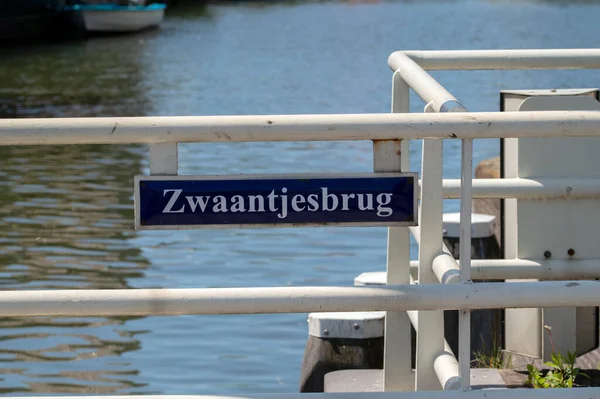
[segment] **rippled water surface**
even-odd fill
[[[389,112],[391,74],[386,63],[388,54],[399,49],[567,48],[597,46],[597,21],[600,5],[590,2],[526,1],[341,2],[233,5],[173,8],[160,30],[141,34],[0,51],[0,117],[38,117]],[[305,229],[134,232],[133,226],[132,175],[149,172],[146,146],[106,146],[0,147],[0,284],[4,290],[98,288],[351,285],[354,277],[364,271],[384,270],[386,229],[329,228]],[[297,392],[301,361],[307,334],[306,314],[281,315],[88,318],[0,318],[0,393],[17,395],[72,394]],[[300,172],[368,172],[372,167],[370,142],[321,143],[180,144],[180,174],[209,174]],[[433,74],[472,111],[498,110],[499,89],[599,87],[597,71],[524,71],[520,72],[437,72]],[[445,143],[445,175],[458,177],[458,142]],[[497,140],[477,140],[475,162],[497,154]],[[411,169],[419,170],[419,143],[411,144]],[[415,97],[410,104],[413,112],[421,112],[424,104]],[[448,202],[448,210],[456,209],[455,202]]]

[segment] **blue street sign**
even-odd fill
[[[417,173],[379,173],[354,175],[281,175],[195,176],[136,176],[135,181],[135,207],[136,229],[189,229],[212,228],[320,226],[330,225],[341,226],[413,226],[417,224],[416,207]]]

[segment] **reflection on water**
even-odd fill
[[[195,0],[172,0],[171,2],[167,2],[168,5],[165,14],[167,18],[189,19],[206,18],[210,19],[213,16],[212,9],[208,7],[206,3]]]
[[[130,234],[132,214],[130,201],[131,181],[131,170],[139,167],[140,155],[126,148],[92,147],[71,146],[67,147],[1,147],[0,154],[3,160],[3,168],[0,172],[0,179],[4,194],[0,199],[0,214],[3,223],[2,252],[0,259],[4,269],[0,277],[0,284],[6,289],[15,286],[28,289],[47,288],[126,288],[126,278],[142,277],[139,268],[141,260],[139,250],[128,246],[126,240]]]
[[[0,147],[0,290],[45,289],[120,289],[129,287],[128,281],[142,277],[149,264],[138,248],[127,243],[133,234],[132,176],[140,170],[145,150],[142,146],[31,146],[27,147]],[[0,117],[68,117],[73,116],[144,115],[149,109],[139,74],[143,69],[144,40],[148,36],[122,38],[119,48],[109,38],[23,50],[13,49],[3,54],[0,72]],[[120,360],[121,354],[140,349],[139,335],[146,331],[132,331],[125,326],[131,318],[66,318],[26,317],[28,318],[0,318],[0,393],[41,393],[106,394],[142,388],[147,384],[138,382],[139,371],[128,362]]]
[[[144,58],[149,40],[159,32],[149,32],[145,34],[119,37],[119,45],[115,46],[114,38],[101,38],[85,41],[34,47],[3,49],[0,58],[0,117],[63,117],[117,115],[124,116],[137,116],[146,114],[149,110],[149,102],[144,95],[144,87],[140,75],[144,67]]]
[[[144,332],[124,331],[121,326],[124,322],[117,320],[78,320],[74,322],[55,320],[46,320],[41,319],[4,319],[0,325],[5,332],[0,338],[3,347],[0,351],[0,359],[7,367],[0,370],[3,384],[0,393],[49,392],[74,393],[80,394],[99,393],[110,394],[122,389],[140,388],[146,385],[135,382],[135,377],[139,372],[126,363],[103,361],[105,370],[98,368],[98,360],[103,358],[114,359],[125,352],[139,349],[140,345],[135,336]],[[87,331],[94,334],[74,333],[64,333],[77,330]],[[20,332],[24,329],[41,331],[24,334]],[[109,325],[113,327],[110,335]],[[13,334],[5,333],[14,330]],[[102,334],[108,336],[103,339]]]
[[[0,147],[3,167],[0,171],[0,183],[3,194],[0,198],[0,287],[5,290],[18,289],[110,289],[129,288],[127,281],[143,277],[148,263],[137,248],[128,244],[127,240],[133,234],[131,202],[132,171],[140,169],[141,152],[139,148],[99,146],[67,146],[61,147]],[[128,318],[28,318],[0,318],[0,360],[4,365],[1,392],[113,393],[120,389],[137,387],[136,376],[138,372],[127,363],[117,361],[122,353],[139,349],[140,344],[136,336],[144,331],[130,331],[124,326]],[[105,357],[101,367],[97,361]]]

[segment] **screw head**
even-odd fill
[[[569,250],[568,248],[568,255],[570,256],[574,256],[575,252],[574,249],[570,248]]]
[[[324,335],[327,336],[329,335],[329,332],[326,328],[323,332]]]
[[[353,328],[356,330],[360,329],[360,325],[359,324],[355,324],[354,323]]]

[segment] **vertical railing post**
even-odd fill
[[[443,251],[442,223],[443,209],[442,184],[442,148],[443,140],[423,140],[421,176],[421,197],[419,209],[420,238],[419,253],[418,284],[439,284],[438,279],[432,268],[433,259]],[[438,310],[420,311],[418,315],[416,366],[416,387],[417,391],[426,390],[440,390],[441,386],[435,372],[434,365],[435,360],[440,353],[444,351],[444,329],[443,312]]]
[[[178,171],[178,143],[158,143],[149,145],[149,153],[150,175],[177,175]]]
[[[472,187],[473,139],[463,139],[461,145],[461,187],[460,210],[460,280],[462,284],[467,284],[471,283],[471,227],[472,205]],[[470,390],[470,371],[471,349],[471,311],[462,309],[459,312],[459,337],[458,341],[459,355],[459,373],[461,380],[461,390]]]
[[[406,311],[399,312],[386,312],[385,321],[384,366],[384,391],[391,391],[414,390],[414,378],[411,368],[411,324]],[[410,234],[407,227],[390,227],[388,231],[387,254],[387,284],[410,284]],[[408,142],[404,140],[388,140],[384,141],[375,141],[373,147],[375,172],[396,172],[408,170]],[[398,74],[394,74],[392,88],[392,112],[409,112],[409,87]]]

